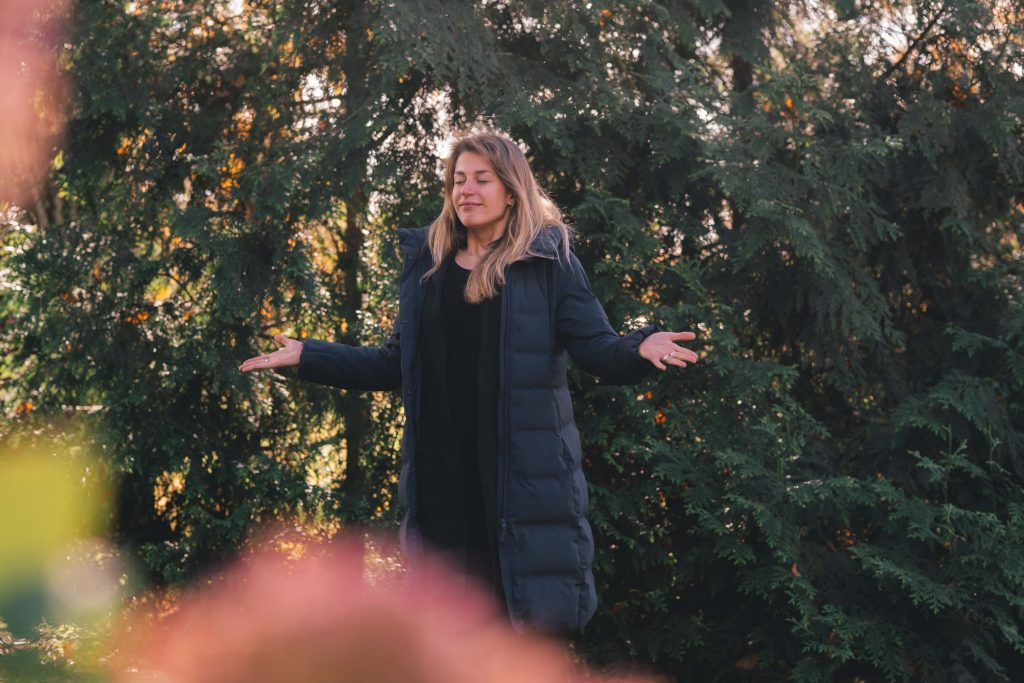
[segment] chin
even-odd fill
[[[480,227],[489,225],[494,223],[501,217],[500,216],[496,217],[488,218],[481,218],[471,217],[467,219],[460,218],[460,221],[464,227],[471,230]]]

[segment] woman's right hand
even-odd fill
[[[247,359],[239,367],[240,371],[245,372],[249,371],[298,365],[303,347],[303,342],[298,340],[289,338],[282,334],[277,334],[272,338],[283,347],[271,353],[261,355]]]

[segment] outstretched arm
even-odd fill
[[[665,371],[667,363],[685,367],[686,362],[696,362],[696,353],[674,344],[674,340],[692,340],[696,336],[691,332],[661,332],[656,324],[650,324],[621,337],[611,326],[603,308],[591,289],[589,281],[578,258],[570,251],[568,267],[556,262],[555,267],[559,272],[556,312],[556,334],[574,359],[584,370],[613,384],[634,384],[643,380],[655,368]]]
[[[402,383],[399,330],[400,317],[396,317],[391,335],[382,347],[354,346],[305,338],[297,375],[306,380],[339,388],[376,391],[399,389]]]
[[[243,372],[297,365],[298,376],[312,382],[340,388],[373,391],[398,389],[402,384],[398,318],[388,339],[382,347],[353,346],[313,339],[295,340],[279,334],[273,339],[284,347],[269,354],[261,355],[245,360],[239,368]]]

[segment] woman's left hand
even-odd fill
[[[639,347],[639,352],[642,357],[648,360],[660,370],[665,371],[668,364],[685,367],[687,363],[695,363],[698,359],[696,352],[677,345],[675,341],[693,341],[697,336],[692,332],[655,332],[643,340]]]

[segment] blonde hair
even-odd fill
[[[473,152],[482,155],[490,161],[499,180],[514,200],[503,236],[490,244],[489,249],[469,276],[464,295],[467,302],[478,303],[495,295],[505,280],[505,270],[508,265],[531,256],[541,256],[529,249],[535,239],[548,225],[559,229],[564,254],[568,255],[570,247],[570,230],[563,220],[561,211],[536,181],[524,154],[512,140],[488,129],[478,130],[471,129],[460,133],[446,161],[444,181],[444,204],[441,213],[431,224],[428,231],[428,242],[433,264],[422,279],[426,280],[438,270],[443,262],[453,251],[466,246],[467,231],[457,216],[452,198],[456,162],[463,152]]]

